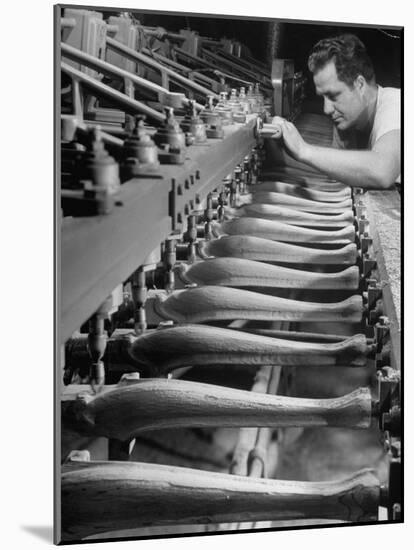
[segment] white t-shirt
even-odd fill
[[[369,139],[368,148],[372,149],[376,141],[385,134],[391,131],[400,129],[401,116],[400,103],[401,94],[399,89],[390,87],[384,88],[378,85],[378,91],[376,109],[373,127]]]
[[[367,149],[371,150],[376,142],[384,135],[389,132],[395,130],[400,130],[401,122],[401,94],[400,89],[388,87],[384,88],[378,85],[378,90],[376,106],[373,126],[367,141],[367,136],[358,141],[358,136],[356,132],[351,132],[340,134],[334,125],[332,146],[336,148],[345,149]],[[400,175],[396,181],[400,183]]]
[[[369,136],[365,136],[365,143],[362,135],[358,136],[357,132],[351,130],[347,132],[339,133],[335,125],[333,131],[333,137],[332,146],[336,148],[347,149],[372,149],[377,140],[389,131],[400,129],[400,95],[400,89],[388,87],[384,88],[378,85],[378,90],[373,127]],[[358,143],[358,137],[360,138]]]

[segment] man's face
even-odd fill
[[[350,87],[344,82],[338,79],[335,65],[333,61],[330,61],[321,69],[316,72],[313,77],[316,89],[316,93],[324,98],[324,111],[326,115],[330,116],[337,128],[342,131],[352,128],[358,128],[358,122],[364,110],[363,94],[359,85],[355,83]]]

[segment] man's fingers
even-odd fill
[[[279,116],[276,116],[272,118],[272,124],[278,124],[280,125],[287,121],[283,118]]]

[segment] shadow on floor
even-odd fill
[[[23,525],[25,526],[21,526],[22,529],[40,539],[49,543],[53,543],[53,528],[54,527],[50,526]]]

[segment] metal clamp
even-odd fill
[[[366,308],[367,324],[370,326],[374,326],[379,320],[383,314],[382,289],[378,284],[378,281],[374,279],[367,279],[367,292],[364,292],[363,295],[366,299]]]
[[[366,233],[368,233],[369,221],[363,213],[359,218],[357,218],[358,231],[360,235],[362,235]]]
[[[384,316],[380,316],[378,320],[374,326],[374,340],[376,345],[375,364],[377,370],[382,368],[390,364],[390,340],[389,336],[390,330],[390,323],[388,317]]]
[[[400,436],[401,430],[401,418],[400,395],[400,373],[388,366],[383,368],[377,372],[378,386],[378,398],[377,412],[379,419],[379,426],[381,430],[388,432],[392,436]]]
[[[362,257],[362,276],[365,278],[370,275],[370,274],[374,268],[375,269],[377,264],[376,260],[374,258],[370,257],[368,253],[364,253]]]
[[[355,205],[355,215],[357,219],[359,219],[363,216],[365,217],[367,210],[366,206],[360,201]]]
[[[389,462],[388,483],[386,487],[381,487],[380,496],[380,504],[388,509],[388,519],[392,521],[402,521],[402,480],[401,457],[401,444],[399,440],[394,440],[390,443],[389,452],[391,457]]]
[[[378,321],[375,325],[374,329],[375,333],[375,339],[380,351],[384,345],[385,341],[389,339],[390,327],[390,322],[387,316],[381,316]]]
[[[370,237],[368,233],[364,233],[362,236],[361,234],[359,238],[360,250],[362,255],[367,253],[371,247],[373,241],[372,237]]]
[[[372,309],[375,305],[378,300],[382,295],[382,290],[380,286],[378,286],[378,281],[373,278],[371,279],[366,279],[366,290],[363,294],[368,309]]]

